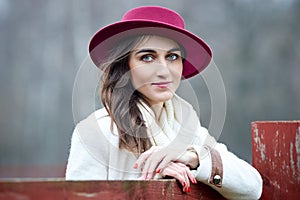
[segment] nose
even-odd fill
[[[161,58],[158,60],[158,64],[156,72],[158,76],[163,77],[167,77],[170,73],[168,65],[168,62],[164,59],[166,58]]]
[[[167,67],[168,64],[167,61],[164,56],[160,56],[158,60],[158,62],[161,66],[162,64],[162,67]]]

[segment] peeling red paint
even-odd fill
[[[298,199],[300,196],[300,121],[261,121],[261,122],[252,122],[252,163],[255,168],[256,167],[263,177],[264,183],[263,193],[261,199],[271,200],[282,199]]]

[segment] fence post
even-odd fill
[[[252,165],[261,173],[264,182],[263,189],[263,193],[261,199],[267,200],[286,199],[299,199],[300,195],[300,121],[257,121],[251,123],[252,131]]]

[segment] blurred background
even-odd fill
[[[119,20],[126,11],[139,5],[159,5],[171,8],[178,12],[184,17],[187,29],[204,39],[213,48],[214,60],[221,73],[225,86],[227,98],[227,113],[223,131],[219,141],[227,144],[229,149],[243,159],[251,163],[251,122],[262,120],[300,120],[300,22],[300,0],[270,0],[266,1],[254,0],[215,0],[211,1],[193,0],[186,1],[180,0],[165,1],[157,0],[133,0],[129,1],[79,0],[27,0],[23,1],[13,0],[0,0],[0,64],[1,68],[0,79],[0,178],[21,177],[61,177],[67,161],[71,135],[75,125],[72,110],[72,92],[76,74],[82,63],[88,56],[87,46],[92,35],[101,27]],[[210,100],[204,80],[191,81],[200,100],[201,121],[204,126],[208,126],[210,118]],[[83,110],[78,116],[79,120],[87,116],[91,110]]]

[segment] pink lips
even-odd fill
[[[152,83],[152,85],[157,86],[157,87],[162,89],[167,88],[170,84],[172,82],[155,82],[157,83]]]

